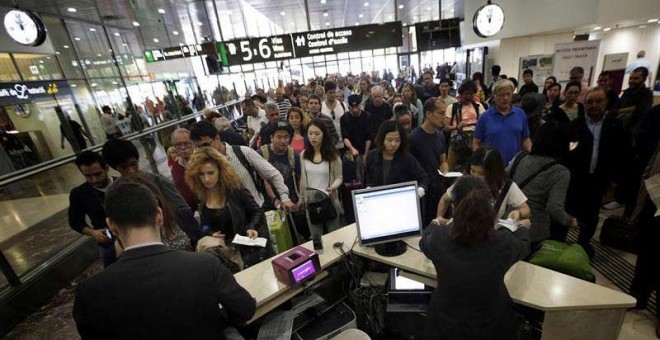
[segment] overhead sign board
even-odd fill
[[[144,50],[145,61],[149,63],[159,61],[177,59],[191,57],[200,55],[217,53],[215,50],[215,44],[209,41],[208,43],[189,45],[180,46],[158,49]]]
[[[12,105],[24,103],[27,103],[33,100],[46,97],[51,97],[58,95],[70,94],[70,88],[67,81],[38,81],[36,82],[26,82],[4,83],[0,83],[0,105]]]
[[[300,33],[291,34],[295,45],[295,50],[296,58],[327,54],[391,47],[397,47],[402,45],[402,27],[401,22],[389,22],[391,23],[357,26],[331,29]]]
[[[337,53],[353,51],[402,46],[402,22],[389,22],[391,23],[357,26],[331,29],[258,38],[248,38],[218,43],[218,50],[223,65],[227,66],[256,63]]]
[[[290,34],[259,38],[248,38],[219,43],[217,47],[224,65],[234,65],[247,64],[285,59],[295,58]]]

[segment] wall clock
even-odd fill
[[[46,40],[46,32],[44,24],[38,16],[31,12],[15,9],[7,13],[4,18],[4,26],[6,31],[12,39],[20,44],[28,46],[39,46]]]
[[[498,4],[493,4],[488,1],[488,3],[477,10],[473,18],[473,28],[475,32],[479,37],[486,38],[492,37],[502,29],[505,18],[502,8]]]

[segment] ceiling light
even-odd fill
[[[140,26],[139,22],[135,21],[131,24],[134,24],[132,25],[136,27]]]
[[[158,43],[159,41],[159,39],[155,38],[153,39],[154,43]]]
[[[427,7],[426,11],[427,9],[427,11],[431,11],[431,7]]]
[[[159,8],[158,11],[158,13],[163,14],[165,13],[165,10],[161,8]]]
[[[285,16],[286,14],[286,12],[285,11],[281,11],[280,14],[281,16]]]
[[[88,29],[92,32],[96,32],[96,29],[94,28],[90,28]]]
[[[364,5],[364,7],[368,7],[369,6],[369,2],[365,2]]]
[[[655,18],[656,19],[650,19],[646,21],[649,23],[654,23],[659,21],[659,19]]]
[[[92,83],[91,86],[93,87],[95,87],[99,84],[95,83]]]
[[[611,30],[613,28],[607,27],[602,30],[606,32]]]
[[[179,33],[179,32],[175,30],[176,31],[171,32],[174,34],[172,35],[178,35]]]
[[[63,48],[68,49],[69,47],[69,45],[63,45]]]
[[[392,20],[393,19],[393,15],[389,15],[388,18],[388,20]]]
[[[40,60],[39,63],[43,64],[45,62],[42,60]]]
[[[329,26],[330,24],[331,23],[327,22],[326,21],[325,26]]]
[[[62,54],[58,51],[56,51],[56,54],[58,55]]]
[[[294,22],[289,23],[293,26],[294,26],[297,24]]]
[[[101,54],[97,54],[98,57],[102,57],[102,55]]]
[[[70,84],[70,87],[77,87],[77,85],[75,84]]]
[[[118,85],[118,82],[117,81],[113,81],[112,84],[114,85]]]
[[[359,14],[359,18],[363,18],[363,14]]]
[[[403,22],[402,25],[403,26],[407,26],[407,23]]]
[[[323,13],[324,18],[325,17],[328,17],[328,12],[327,11]]]
[[[123,43],[122,46],[127,47],[128,45],[129,44]]]
[[[601,26],[598,26],[594,27],[594,31],[595,29],[596,31],[602,29],[602,27]]]
[[[413,20],[416,21],[418,20],[418,17],[417,16],[413,16]]]
[[[196,25],[199,26],[203,26],[203,23],[201,22],[196,22]]]
[[[321,4],[325,4],[326,2],[326,0],[321,0],[320,2]]]
[[[359,22],[357,22],[356,21],[355,26],[359,26]]]
[[[76,13],[77,11],[77,9],[72,7],[68,7],[70,8],[67,8],[67,11],[71,13]]]
[[[399,9],[403,9],[404,7],[403,3],[402,5],[401,3],[398,7]]]
[[[116,36],[120,36],[120,33],[119,32],[115,32],[114,35]]]
[[[179,46],[184,46],[184,44],[183,43],[179,43]]]
[[[75,37],[74,39],[75,41],[79,41],[82,39],[78,37]]]

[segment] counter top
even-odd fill
[[[535,265],[520,261],[513,266],[506,274],[504,280],[510,295],[516,303],[544,311],[578,310],[616,308],[625,308],[635,306],[636,299],[626,294]],[[357,235],[355,223],[321,237],[325,248],[319,252],[320,266],[324,269],[340,260],[342,254],[332,246],[337,242],[343,242],[343,250],[378,262],[397,267],[415,274],[435,280],[437,276],[432,262],[419,251],[411,248],[419,249],[419,236],[404,240],[410,246],[404,254],[394,257],[385,257],[378,255],[373,247],[361,246],[357,241]],[[283,302],[272,301],[285,294],[289,298],[303,290],[299,287],[293,290],[276,279],[270,260],[266,260],[235,275],[236,281],[256,298],[257,308],[261,307],[260,316]],[[313,249],[312,241],[302,244],[309,249]]]
[[[625,308],[634,306],[636,301],[632,296],[595,284],[519,260],[505,275],[504,280],[510,295],[516,303],[544,311],[574,310],[612,308]],[[407,251],[402,255],[394,257],[384,257],[377,254],[373,247],[366,247],[356,244],[352,253],[426,277],[436,279],[437,275],[432,262],[422,253],[410,247],[419,248],[419,241],[421,237],[413,237],[404,240],[409,246]]]

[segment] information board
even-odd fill
[[[294,53],[290,34],[258,38],[247,38],[218,43],[218,51],[220,54],[223,66],[257,63],[277,60],[294,58]]]
[[[285,59],[300,58],[319,55],[391,47],[397,47],[402,45],[402,22],[391,22],[389,23],[337,28],[300,33],[289,34],[258,38],[247,38],[218,43],[218,50],[223,66],[229,66],[265,62]]]
[[[200,55],[216,53],[215,48],[215,44],[211,42],[206,43],[163,48],[164,49],[153,49],[144,51],[145,60],[148,63],[166,60],[177,59],[191,57]]]

